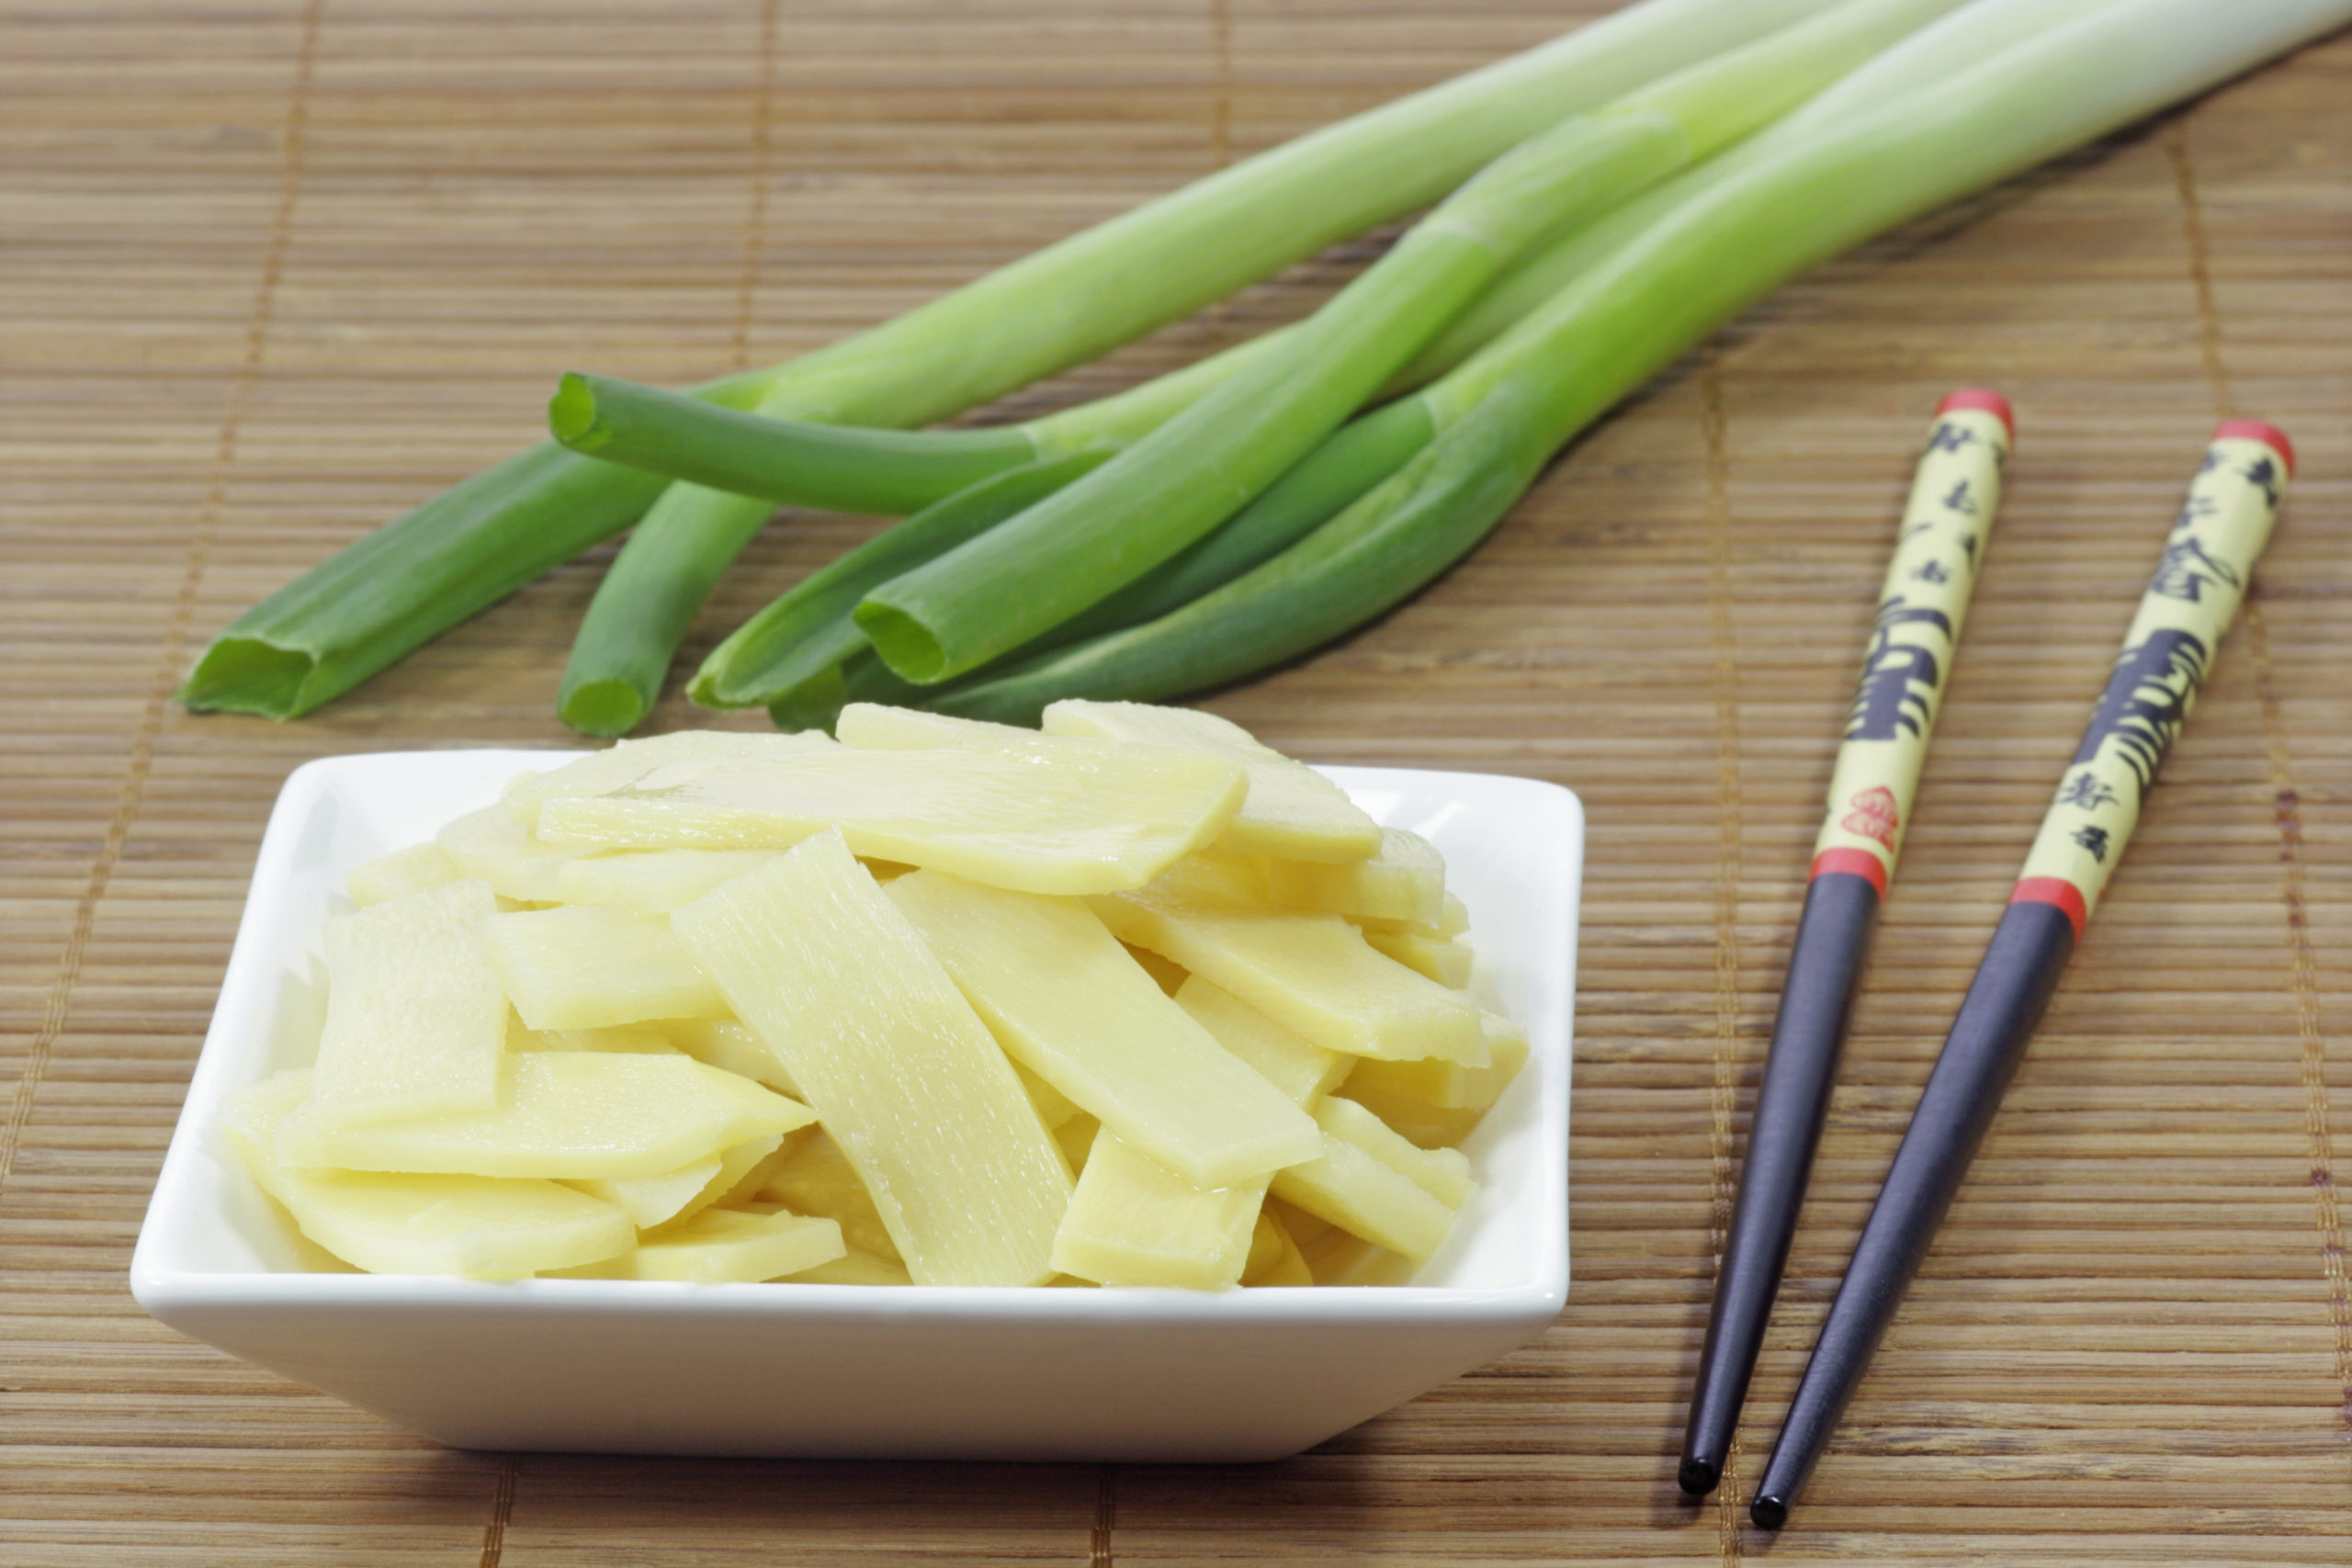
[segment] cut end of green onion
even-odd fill
[[[961,671],[952,668],[947,650],[934,636],[908,612],[869,598],[857,606],[853,616],[888,668],[902,679],[921,684],[933,684]]]
[[[559,709],[560,718],[573,729],[591,736],[612,738],[628,734],[646,718],[649,705],[630,683],[616,677],[591,681],[563,694]]]
[[[600,428],[596,395],[588,378],[578,373],[563,373],[557,390],[548,406],[549,431],[560,443],[579,452],[593,452],[606,444],[607,433]]]
[[[318,666],[315,657],[257,638],[223,637],[205,650],[178,694],[183,704],[191,710],[239,712],[281,720],[303,712],[302,692]]]
[[[767,705],[772,720],[780,730],[796,731],[813,729],[831,730],[842,708],[850,701],[845,682],[837,666],[797,685]]]

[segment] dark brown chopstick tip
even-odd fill
[[[1749,1511],[1751,1519],[1758,1528],[1777,1531],[1785,1525],[1790,1511],[1786,1499],[1763,1494],[1751,1501]]]
[[[1686,1458],[1680,1464],[1678,1479],[1681,1491],[1692,1497],[1703,1497],[1714,1490],[1720,1480],[1720,1468],[1700,1458]]]

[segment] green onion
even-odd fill
[[[937,499],[1035,459],[1035,445],[1021,427],[910,433],[855,426],[773,421],[637,383],[568,372],[550,405],[550,427],[557,439],[574,451],[751,497],[849,513],[907,515]]]
[[[248,610],[209,646],[178,694],[190,709],[242,712],[281,719],[299,716],[335,697],[433,637],[634,522],[662,491],[654,477],[576,456],[551,443],[543,443],[472,477],[362,538]],[[696,395],[741,407],[758,400],[773,373],[762,371],[708,385]]]
[[[886,430],[752,414],[614,378],[567,372],[549,408],[550,434],[571,449],[673,479],[780,503],[881,515],[910,515],[996,472],[1075,451],[1122,446],[1155,427],[1276,344],[1289,329],[1277,329],[1122,392],[1015,424],[974,429]]]
[[[1548,124],[1826,6],[1826,0],[1647,0],[1547,45],[1285,144],[1029,256],[894,321],[777,372],[759,412],[814,421],[904,429],[947,416],[1126,342],[1338,241],[1434,201],[1483,164]],[[558,712],[592,734],[622,734],[647,713],[695,606],[763,520],[754,502],[705,487],[679,487],[645,516],[600,588],[571,653]]]
[[[994,530],[874,590],[856,616],[883,659],[902,677],[925,684],[959,675],[1023,645],[1149,570],[1234,514],[1339,425],[1521,253],[1582,216],[1602,209],[1760,125],[1957,0],[1853,0],[1835,10],[1640,89],[1597,113],[1572,118],[1521,146],[1462,188],[1281,344],[1088,476]]]
[[[1296,656],[1395,606],[1476,545],[1564,442],[1721,321],[1794,273],[1894,224],[1996,181],[2222,80],[2352,17],[2347,0],[2281,0],[2260,8],[2213,8],[2203,0],[2119,0],[2097,8],[2001,3],[1959,14],[1889,62],[1876,82],[1903,89],[1849,96],[1850,113],[1818,116],[1723,177],[1703,170],[1676,201],[1536,313],[1425,393],[1440,433],[1405,468],[1307,538],[1251,572],[1158,620],[1031,660],[932,698],[942,711],[1014,721],[1032,721],[1046,704],[1069,695],[1151,700],[1240,678]],[[1926,60],[1921,49],[1944,51],[1934,76],[1905,75]]]
[[[868,589],[987,530],[1098,467],[1109,455],[1105,449],[1088,449],[999,473],[920,512],[831,563],[766,606],[715,649],[688,688],[696,704],[720,708],[771,705],[796,688],[820,678],[867,644],[851,614]]]

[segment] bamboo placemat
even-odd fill
[[[1592,820],[1575,1111],[1573,1301],[1543,1342],[1288,1464],[1251,1469],[955,1468],[492,1456],[448,1452],[162,1331],[127,1296],[128,1253],[209,1010],[268,802],[292,766],[327,751],[567,739],[548,713],[555,675],[604,557],[561,570],[312,719],[290,726],[183,714],[164,695],[196,648],[240,608],[367,527],[532,437],[553,372],[571,366],[675,382],[806,349],[1274,140],[1553,34],[1604,0],[6,0],[0,51],[0,321],[6,323],[0,646],[1,1017],[0,1562],[14,1564],[1456,1562],[2344,1562],[2352,1553],[2352,1315],[2337,1188],[2352,1111],[2352,39],[2337,38],[2175,116],[1826,267],[1751,312],[1577,446],[1471,563],[1363,637],[1212,705],[1316,760],[1521,772],[1578,789]],[[2250,606],[1926,1271],[1791,1533],[1741,1532],[1737,1513],[1830,1287],[2211,423],[2227,410],[2283,423],[2303,468]],[[2020,449],[1732,1481],[1717,1501],[1685,1505],[1669,1479],[1721,1225],[1833,745],[1914,444],[1936,396],[1963,381],[2003,387],[2020,412]],[[1363,255],[1358,247],[1021,400],[1071,398],[1300,311]],[[706,615],[687,656],[870,524],[805,515],[770,530]]]

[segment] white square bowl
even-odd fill
[[[1231,1292],[725,1284],[554,1280],[494,1282],[352,1272],[308,1243],[247,1177],[213,1126],[226,1095],[312,1055],[322,1009],[322,920],[346,903],[342,874],[492,801],[512,773],[562,759],[547,751],[484,750],[350,756],[307,763],[288,779],[268,824],[221,994],[132,1259],[132,1294],[164,1325],[447,1443],[463,1448],[772,1456],[1205,1461],[1264,1461],[1295,1453],[1527,1342],[1555,1319],[1567,1292],[1566,1145],[1574,966],[1584,823],[1576,795],[1550,784],[1503,776],[1354,767],[1326,770],[1375,818],[1430,837],[1470,912],[1486,1000],[1525,1025],[1533,1046],[1529,1065],[1465,1146],[1481,1186],[1446,1246],[1405,1284]]]

